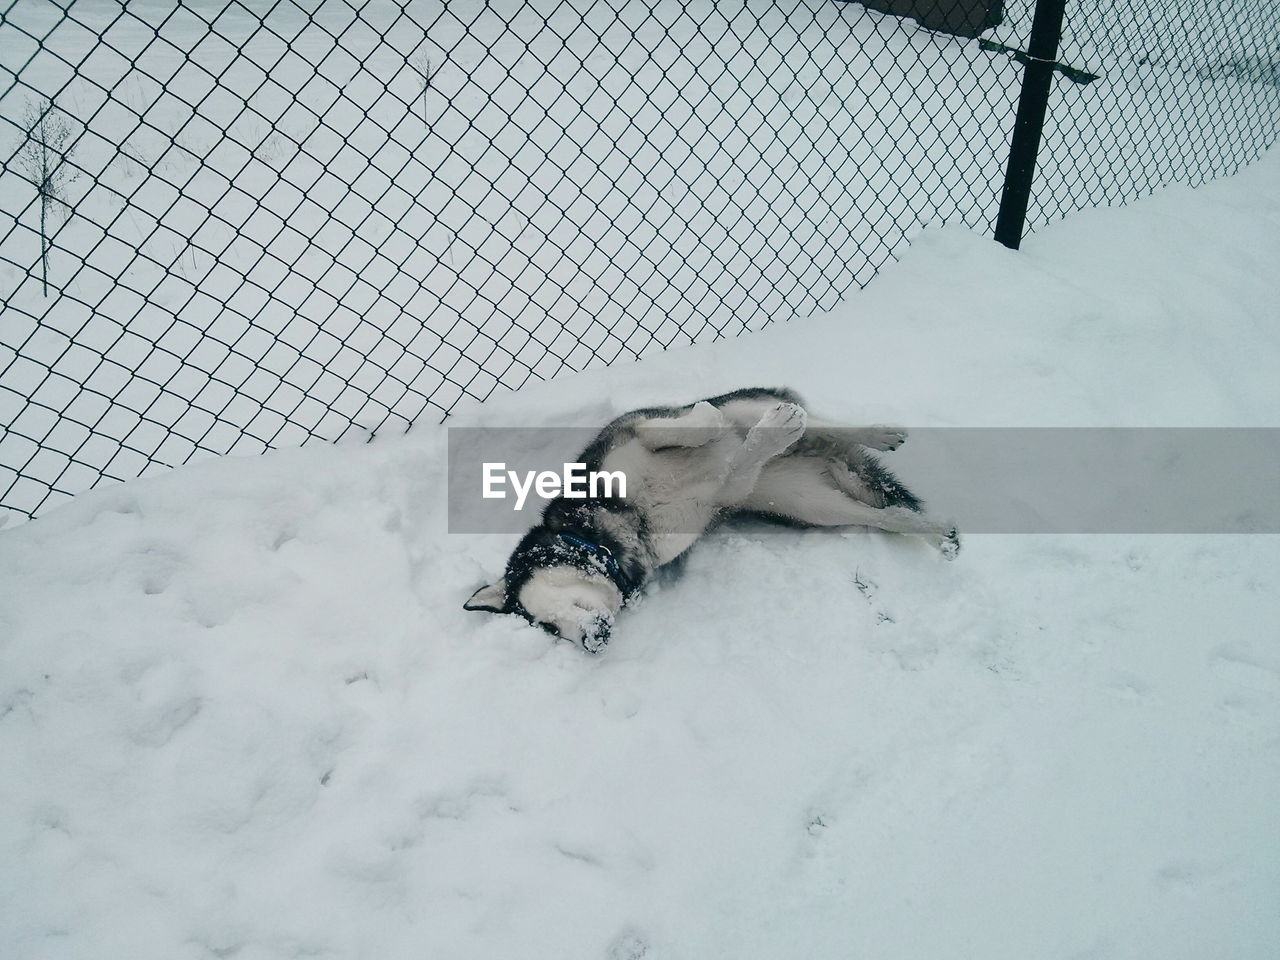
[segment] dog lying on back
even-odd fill
[[[718,521],[743,514],[800,526],[865,526],[928,538],[949,560],[959,552],[959,539],[954,526],[935,523],[923,515],[921,502],[868,451],[894,450],[907,438],[903,430],[880,426],[844,427],[810,418],[796,393],[786,389],[742,389],[683,407],[642,409],[622,415],[609,424],[578,458],[589,471],[622,471],[628,480],[626,497],[555,498],[546,505],[540,522],[516,545],[501,579],[474,592],[465,609],[515,614],[594,653],[606,646],[616,615],[658,569],[677,558]]]

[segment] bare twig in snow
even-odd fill
[[[29,105],[24,116],[25,142],[19,152],[20,162],[28,179],[36,188],[40,203],[40,228],[43,294],[48,297],[48,256],[51,245],[49,235],[49,221],[52,210],[58,203],[70,210],[71,206],[67,199],[66,187],[79,177],[80,170],[70,164],[75,149],[74,130],[70,121],[49,99],[34,105]]]

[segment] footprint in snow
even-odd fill
[[[1275,695],[1280,694],[1280,673],[1244,654],[1227,648],[1222,648],[1213,656],[1212,669],[1220,679],[1260,693]]]
[[[633,928],[628,928],[619,933],[611,943],[606,953],[606,960],[640,960],[649,954],[649,942],[643,933]]]

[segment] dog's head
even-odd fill
[[[623,605],[625,597],[607,563],[608,551],[594,544],[542,525],[533,529],[519,544],[509,560],[504,578],[478,589],[464,605],[464,609],[518,615],[549,632],[580,645],[589,652],[598,652],[608,643],[614,618]]]

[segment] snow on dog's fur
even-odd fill
[[[799,526],[861,525],[928,538],[950,559],[960,549],[955,527],[932,522],[923,515],[921,502],[868,451],[896,449],[906,438],[903,430],[881,426],[845,427],[816,420],[807,414],[798,395],[788,389],[743,389],[682,407],[643,409],[624,414],[605,427],[579,458],[588,471],[623,471],[627,479],[627,495],[550,500],[539,523],[516,545],[501,579],[478,590],[465,604],[466,609],[516,614],[595,653],[607,643],[616,614],[659,568],[678,558],[716,522],[738,515],[760,516]]]

